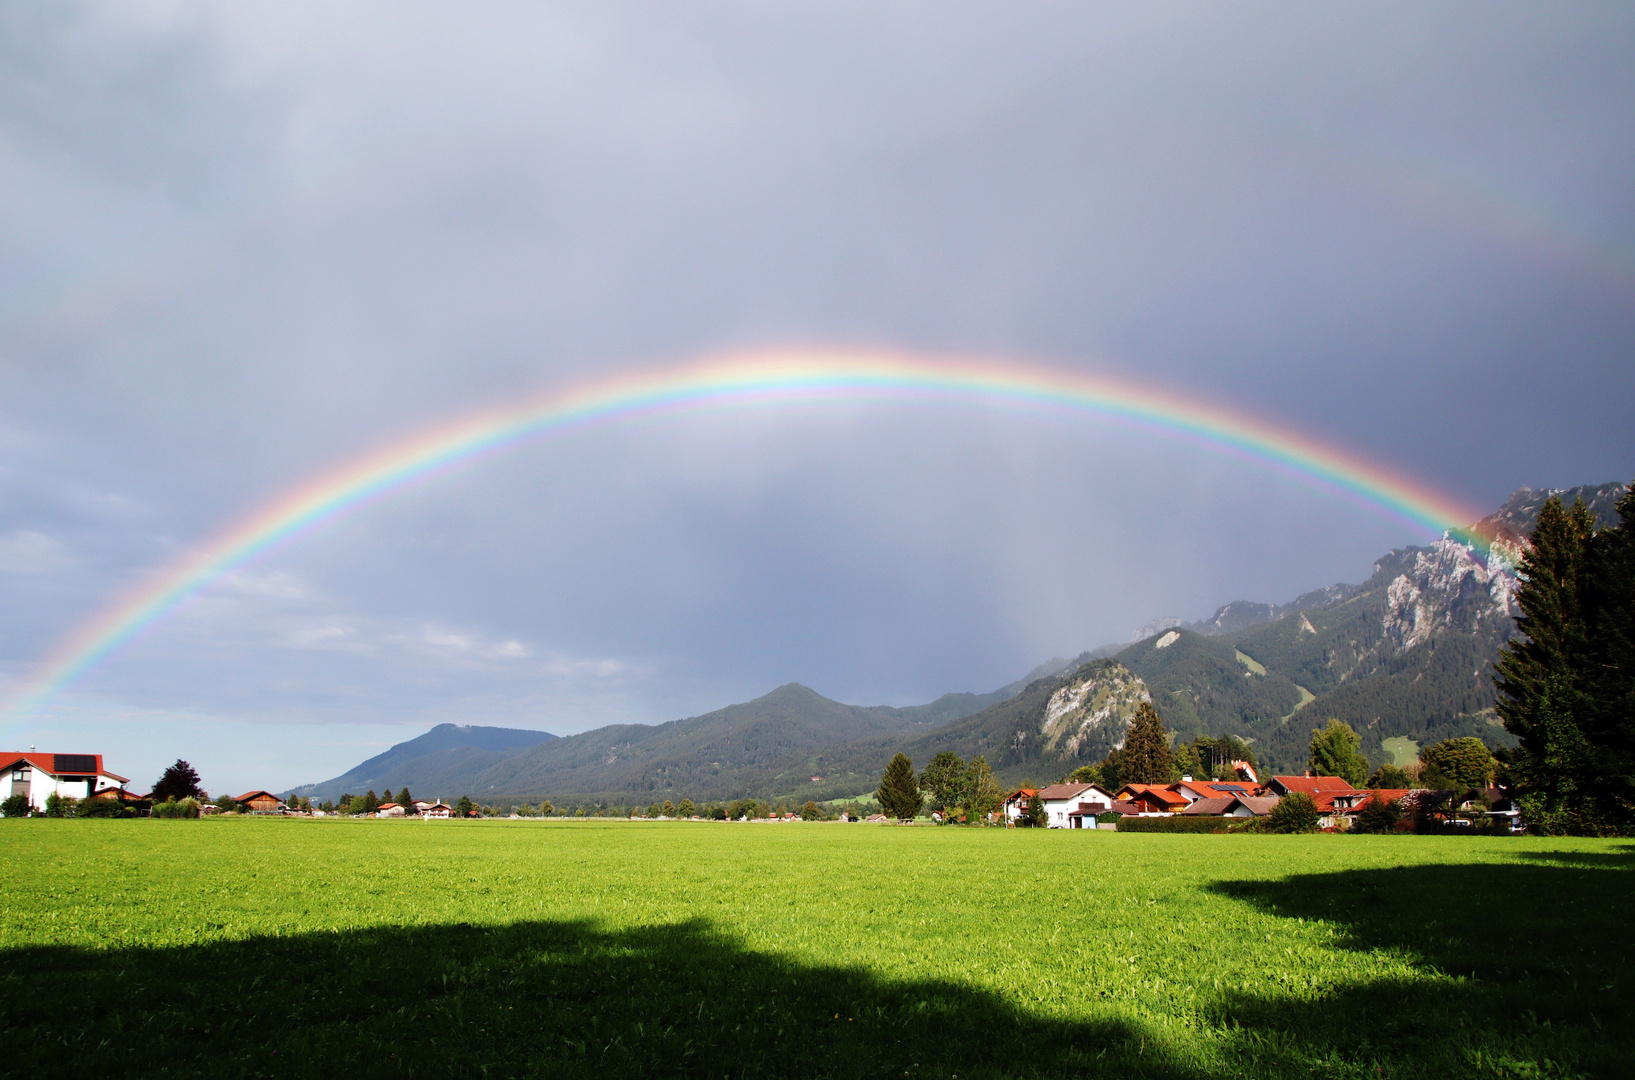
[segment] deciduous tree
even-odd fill
[[[1265,820],[1268,831],[1282,833],[1307,833],[1319,831],[1319,812],[1312,797],[1304,792],[1292,792],[1281,798]]]
[[[955,752],[945,750],[936,754],[921,773],[920,787],[927,797],[927,807],[933,811],[943,811],[960,803],[967,781],[967,765]]]
[[[1361,739],[1350,726],[1337,719],[1330,719],[1322,730],[1314,730],[1310,744],[1309,766],[1315,775],[1340,777],[1359,788],[1367,781],[1369,769],[1367,760],[1360,751]]]
[[[966,788],[963,800],[967,813],[968,820],[975,822],[984,821],[1002,806],[1005,796],[983,754],[977,755],[971,761],[966,771]]]
[[[1447,786],[1461,791],[1486,787],[1494,772],[1494,759],[1486,745],[1479,738],[1463,737],[1443,741],[1423,749],[1420,756],[1428,776],[1433,770],[1448,781]],[[1426,786],[1439,787],[1444,785],[1431,783]]]

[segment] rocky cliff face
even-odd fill
[[[1510,636],[1510,622],[1519,611],[1514,602],[1517,585],[1515,566],[1520,554],[1515,545],[1499,542],[1483,557],[1472,546],[1445,538],[1424,549],[1412,550],[1412,567],[1394,577],[1387,586],[1383,624],[1384,634],[1401,653],[1420,645],[1438,631],[1478,632],[1484,620],[1494,625],[1503,640]]]
[[[1048,749],[1067,757],[1079,757],[1095,736],[1100,735],[1095,741],[1121,745],[1129,720],[1140,702],[1152,702],[1151,694],[1143,681],[1121,665],[1115,663],[1081,668],[1049,698],[1041,720],[1039,733]]]

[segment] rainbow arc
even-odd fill
[[[541,435],[700,409],[851,400],[919,400],[1050,411],[1123,424],[1242,457],[1343,495],[1431,534],[1450,532],[1469,543],[1486,544],[1465,526],[1478,515],[1428,487],[1262,419],[1115,378],[1007,361],[940,358],[878,351],[801,350],[744,354],[667,368],[650,369],[572,387],[459,420],[398,441],[322,474],[267,503],[93,616],[58,645],[0,712],[0,723],[27,716],[111,653],[220,575],[323,523],[421,478],[463,465]]]

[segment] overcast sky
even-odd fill
[[[1146,382],[1290,426],[1484,509],[1516,489],[1628,479],[1635,471],[1635,10],[1626,4],[583,3],[117,3],[9,4],[0,10],[0,671],[11,687],[65,634],[215,532],[319,471],[451,417],[573,381],[730,350],[786,345],[884,346],[934,355],[997,355]],[[314,782],[441,721],[572,731],[695,715],[796,680],[847,702],[905,704],[1003,685],[1045,659],[1116,641],[1158,614],[1197,618],[1236,598],[1281,601],[1335,580],[1362,581],[1385,550],[1430,538],[1397,520],[1245,462],[1128,429],[986,408],[857,403],[676,417],[537,442],[381,501],[242,567],[113,655],[0,742],[102,754],[144,790],[171,759],[189,757],[213,791]]]

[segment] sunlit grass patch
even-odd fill
[[[65,1059],[136,1075],[309,1075],[387,1067],[404,1076],[487,1075],[1058,1076],[1065,1069],[1117,1077],[1622,1075],[1631,1050],[1631,848],[1624,843],[1496,838],[1187,836],[806,824],[273,821],[3,821],[0,844],[9,872],[0,917],[7,1072],[36,1074]]]

